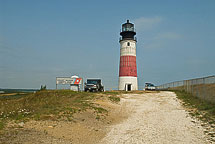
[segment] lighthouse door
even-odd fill
[[[128,84],[127,91],[131,91],[131,84]]]
[[[127,88],[124,90],[128,91],[131,91],[131,85],[133,84],[126,84],[125,88]]]

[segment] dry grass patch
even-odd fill
[[[176,94],[178,98],[182,100],[183,104],[186,108],[190,115],[195,117],[202,121],[202,126],[207,127],[206,129],[208,129],[208,130],[204,132],[209,135],[211,138],[215,137],[215,106],[214,104],[203,100],[196,97],[191,94],[184,91],[174,90],[173,90]],[[212,140],[214,142],[215,142],[213,138]]]
[[[92,101],[100,96],[96,93],[79,92],[75,92],[70,90],[47,90],[43,91],[39,91],[35,93],[30,93],[21,97],[5,97],[0,99],[0,128],[2,129],[7,121],[12,120],[14,120],[18,122],[23,121],[28,121],[29,119],[40,120],[62,120],[60,119],[72,121],[73,115],[75,113],[76,113],[90,109],[94,110],[97,115],[97,119],[101,113],[107,113],[107,111],[103,108],[98,105],[95,105]]]

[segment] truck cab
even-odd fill
[[[145,83],[145,90],[155,90],[156,89],[154,85],[155,84],[149,83]]]
[[[101,79],[87,79],[87,81],[84,86],[84,91],[86,92],[90,91],[88,92],[99,92],[97,91],[102,92],[104,91],[104,86],[102,84]]]

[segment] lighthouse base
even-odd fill
[[[125,76],[121,77],[119,77],[119,88],[118,86],[119,90],[131,91],[134,90],[138,90],[138,88],[137,77]]]

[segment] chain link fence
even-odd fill
[[[214,76],[210,76],[206,77],[193,79],[180,81],[173,82],[164,84],[156,87],[157,90],[184,90],[201,99],[215,103],[215,74]]]

